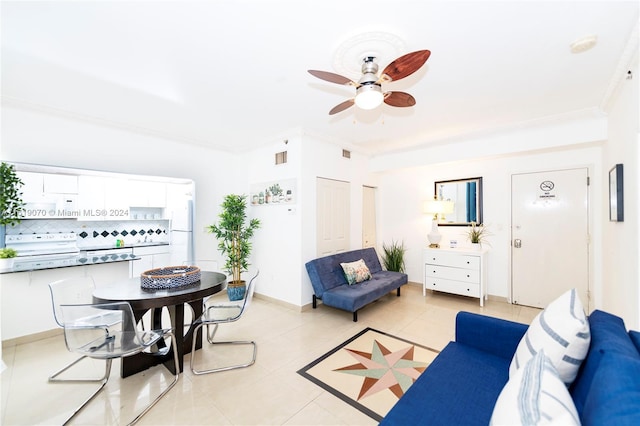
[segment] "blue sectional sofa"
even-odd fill
[[[403,273],[383,270],[374,248],[365,248],[336,254],[312,260],[305,264],[314,291],[313,300],[313,308],[317,308],[317,300],[321,299],[323,304],[353,313],[353,321],[357,323],[357,311],[368,304],[397,289],[397,296],[400,296],[400,287],[408,282],[408,276]],[[349,285],[340,263],[354,262],[363,259],[371,274],[371,279],[355,284]]]
[[[455,342],[450,342],[382,420],[381,425],[489,425],[493,410],[501,391],[509,379],[509,367],[516,348],[527,329],[528,325],[461,311],[457,316]],[[623,320],[615,315],[596,310],[588,318],[591,337],[589,349],[576,378],[568,389],[578,414],[580,422],[584,425],[640,425],[640,333],[626,330]]]

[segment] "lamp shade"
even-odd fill
[[[379,106],[383,102],[384,96],[382,93],[380,85],[374,84],[369,84],[367,85],[363,85],[357,89],[357,93],[355,99],[355,103],[359,108],[367,110],[373,109]]]
[[[430,214],[437,215],[439,214],[443,216],[454,212],[454,204],[452,201],[434,200],[429,200],[424,202],[423,206],[423,210],[425,214]]]

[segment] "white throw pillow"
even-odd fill
[[[588,321],[581,302],[577,295],[576,288],[568,291],[552,302],[540,313],[535,317],[519,344],[510,365],[509,376],[513,376],[515,372],[537,353],[543,349],[558,372],[561,379],[567,386],[571,384],[577,375],[578,370],[588,351],[590,342],[590,330]]]
[[[366,265],[363,259],[353,262],[340,264],[342,268],[348,283],[350,285],[362,282],[368,280],[372,278],[370,271]]]
[[[490,423],[492,425],[547,425],[551,424],[564,425],[579,425],[580,421],[575,405],[567,389],[550,360],[545,355],[545,351],[541,350],[526,363],[524,367],[519,369],[502,390],[495,404]]]

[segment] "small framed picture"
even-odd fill
[[[610,221],[616,222],[620,222],[624,221],[623,177],[623,164],[616,164],[609,172],[609,201]]]

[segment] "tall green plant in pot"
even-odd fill
[[[14,165],[3,162],[0,165],[0,247],[5,247],[5,237],[6,225],[14,225],[20,222],[20,216],[24,207],[24,203],[21,197],[22,195],[21,188],[23,184],[22,180],[18,177],[15,171]]]
[[[209,232],[214,234],[218,241],[218,248],[221,253],[227,256],[224,266],[224,270],[231,275],[232,279],[228,282],[227,289],[230,300],[241,300],[244,296],[246,289],[246,282],[241,279],[241,273],[247,271],[249,265],[248,260],[252,248],[250,240],[254,233],[260,226],[260,221],[252,218],[247,224],[246,210],[247,206],[246,195],[229,194],[225,196],[218,222],[209,226]]]
[[[383,265],[387,271],[405,272],[405,264],[404,257],[406,250],[403,242],[399,243],[394,241],[388,246],[383,243],[383,255],[382,257]]]

